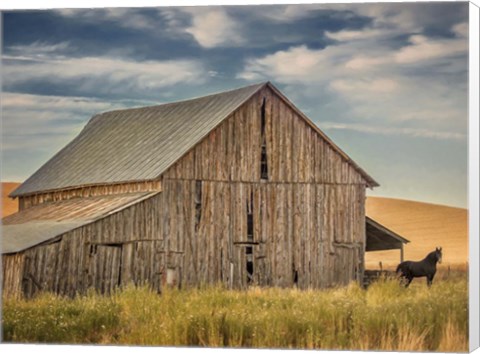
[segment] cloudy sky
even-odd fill
[[[23,181],[77,134],[94,113],[120,108],[155,104],[193,97],[269,80],[286,95],[381,185],[368,194],[467,207],[468,63],[468,3],[446,3],[326,4],[217,7],[169,7],[159,8],[26,11],[3,11],[2,82],[2,181]]]

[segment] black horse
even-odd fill
[[[442,256],[442,247],[436,249],[436,250],[431,252],[422,260],[417,262],[413,261],[405,261],[401,263],[397,266],[396,273],[406,280],[406,284],[405,287],[408,287],[414,277],[420,277],[427,276],[427,285],[431,286],[434,277],[436,272],[436,266],[437,262],[441,264]]]

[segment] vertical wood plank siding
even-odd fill
[[[163,179],[195,179],[199,180],[260,182],[261,133],[260,109],[264,96],[266,99],[266,119],[267,151],[269,182],[288,182],[342,184],[365,184],[363,177],[338,153],[324,140],[299,116],[277,96],[272,94],[271,89],[265,88],[214,130],[208,136],[163,174]]]
[[[16,297],[20,296],[22,287],[22,280],[24,260],[24,254],[12,254],[10,255],[2,255],[2,287],[3,295],[7,297]]]
[[[244,288],[253,283],[264,286],[320,288],[359,280],[363,274],[365,243],[365,194],[366,180],[314,130],[273,92],[267,86],[235,112],[161,176],[162,193],[96,222],[65,234],[55,242],[34,247],[20,254],[4,256],[4,290],[15,294],[20,286],[28,297],[42,289],[70,295],[85,291],[89,286],[108,294],[114,287],[132,282],[136,284],[148,283],[158,290],[167,282],[180,287],[221,282],[235,288]],[[97,187],[22,198],[24,207],[52,199],[91,195],[90,193],[119,193],[114,187]],[[265,98],[265,125],[268,178],[261,180],[262,139],[261,132],[261,106]],[[159,183],[123,186],[129,190],[139,188],[161,188]],[[253,241],[249,236],[253,229]]]
[[[206,138],[163,174],[163,187],[168,212],[165,239],[172,238],[171,244],[183,244],[183,284],[196,285],[203,283],[222,282],[241,289],[248,285],[246,247],[253,247],[253,274],[255,283],[261,285],[310,287],[321,288],[360,279],[363,273],[363,257],[365,245],[365,213],[364,206],[366,182],[360,174],[269,88],[265,88],[217,128]],[[261,106],[265,98],[265,129],[267,149],[268,181],[261,180]],[[194,191],[195,180],[202,181],[201,221],[195,232]],[[253,197],[254,243],[249,242],[247,232],[248,202]],[[173,206],[174,201],[182,204],[183,208]]]
[[[363,186],[282,183],[259,183],[202,181],[202,212],[199,225],[195,227],[194,180],[172,180],[164,180],[165,221],[163,239],[168,246],[169,261],[165,266],[178,269],[178,284],[189,286],[220,282],[242,289],[248,285],[246,269],[246,247],[253,247],[253,262],[255,282],[259,285],[288,287],[295,285],[295,271],[297,275],[296,284],[301,288],[332,286],[336,284],[346,284],[350,281],[359,279],[363,270],[363,253],[365,241],[365,229],[360,225],[364,217],[364,209],[360,206],[364,195]],[[253,194],[254,228],[254,241],[249,241],[247,233],[247,199]],[[353,207],[333,201],[341,194],[358,205]],[[233,279],[230,273],[230,264],[233,264]]]
[[[163,193],[159,194],[100,220],[66,233],[50,242],[33,247],[19,254],[3,255],[3,280],[4,294],[10,296],[23,292],[25,296],[30,297],[41,291],[48,291],[71,296],[85,292],[90,286],[102,293],[110,293],[115,287],[133,283],[137,285],[148,284],[159,291],[168,265],[166,261],[161,217],[163,212]]]

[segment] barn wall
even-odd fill
[[[162,213],[162,193],[157,195],[93,223],[66,233],[47,243],[36,246],[16,255],[4,255],[4,291],[19,292],[19,284],[25,296],[30,297],[40,291],[49,291],[72,296],[78,292],[82,293],[91,286],[102,293],[108,293],[115,287],[133,282],[137,286],[148,282],[155,289],[159,290],[162,277],[166,277],[166,270],[162,268],[168,263],[163,250],[163,241],[161,217]]]
[[[213,131],[200,143],[162,175],[162,193],[94,223],[68,233],[49,245],[41,245],[25,251],[23,291],[29,296],[41,289],[71,295],[91,287],[106,293],[119,284],[150,282],[158,290],[165,281],[181,287],[220,282],[240,289],[251,283],[269,286],[325,287],[360,279],[363,274],[365,242],[365,179],[311,127],[267,87]],[[55,194],[24,198],[24,207],[56,198],[68,198],[96,193],[120,193],[115,187],[106,186],[91,189],[66,191]],[[268,178],[261,179],[262,140],[265,142]],[[129,184],[123,192],[138,188],[159,188],[161,184],[143,185]],[[262,139],[262,104],[265,97],[264,134]],[[253,280],[249,282],[247,267],[253,268]]]
[[[253,97],[249,101],[209,134],[202,142],[198,144],[163,175],[165,179],[193,179],[204,180],[258,182],[261,178],[261,166],[262,124],[261,114],[263,101],[265,97],[265,136],[269,182],[292,182],[334,184],[365,184],[363,177],[337,152],[302,118],[269,89],[265,88]]]
[[[14,297],[18,296],[21,292],[22,283],[22,279],[24,260],[24,255],[20,253],[21,254],[2,255],[2,287],[3,295],[7,297]]]
[[[296,281],[298,287],[325,287],[360,279],[363,275],[365,242],[365,213],[364,206],[366,181],[341,155],[272,91],[267,87],[223,123],[163,175],[163,187],[171,237],[184,240],[184,266],[185,282],[191,284],[220,281],[239,288],[247,285],[247,258],[253,257],[255,283],[262,285],[291,286]],[[265,136],[268,178],[261,179],[262,143],[262,105],[265,100]],[[195,186],[198,182],[202,184],[201,219],[195,227]],[[253,203],[254,236],[253,242],[247,238],[248,210]],[[252,248],[253,256],[247,254],[247,246]]]
[[[269,286],[294,286],[296,277],[296,285],[301,288],[318,288],[347,283],[352,280],[360,280],[363,273],[363,256],[365,244],[364,211],[364,187],[351,185],[334,185],[281,183],[236,183],[204,181],[200,183],[201,195],[198,200],[198,181],[168,180],[164,183],[165,203],[165,242],[181,256],[177,265],[181,270],[183,285],[221,282],[239,289],[247,286],[247,247],[252,247],[253,275],[255,284]],[[248,214],[253,215],[252,240],[248,236]],[[200,217],[196,217],[197,207],[201,210]]]
[[[20,254],[4,257],[4,290],[12,294],[22,289],[27,298],[42,290],[72,296],[91,287],[108,294],[113,288],[131,283],[138,285],[148,283],[158,291],[167,281],[181,287],[220,283],[236,288],[243,288],[252,283],[265,286],[290,286],[322,288],[361,278],[365,231],[361,221],[364,217],[364,188],[356,185],[326,185],[311,183],[265,183],[221,182],[186,180],[166,180],[164,192],[103,219],[67,233],[45,244],[36,246]],[[249,256],[253,264],[253,280],[248,282],[247,263]],[[248,214],[252,215],[252,227],[248,226]],[[247,246],[253,249],[250,257],[247,253]]]
[[[48,202],[64,200],[81,197],[87,197],[103,195],[107,195],[148,191],[161,191],[161,180],[156,181],[145,181],[130,183],[115,184],[107,185],[89,186],[63,190],[46,192],[47,193],[41,193],[19,197],[19,211],[36,205]]]

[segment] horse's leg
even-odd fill
[[[400,276],[398,277],[400,285],[404,286],[405,285],[407,281],[407,277],[405,273],[403,271],[399,271],[397,274]]]
[[[427,275],[427,283],[428,287],[431,287],[433,280],[435,274],[430,274],[432,275]]]
[[[414,277],[410,276],[408,277],[407,278],[407,282],[405,286],[407,288],[408,288],[413,279],[413,278]]]

